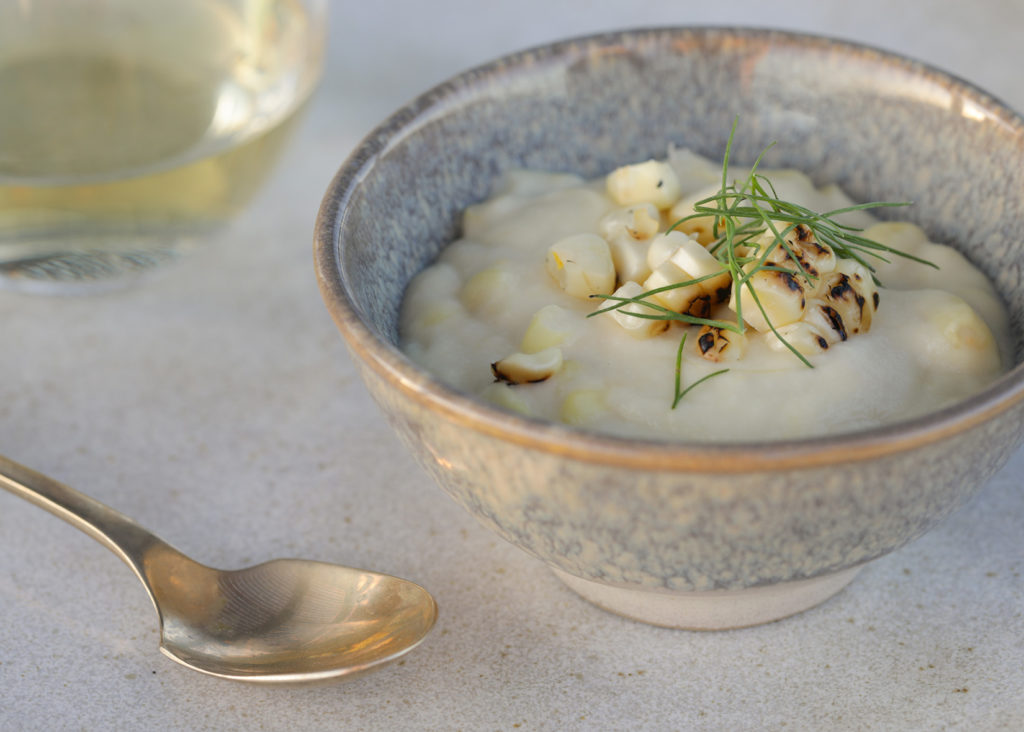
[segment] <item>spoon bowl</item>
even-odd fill
[[[216,570],[192,560],[123,515],[82,493],[0,456],[0,486],[54,513],[110,548],[132,568],[149,593],[160,619],[161,651],[175,661],[200,672],[228,679],[267,683],[320,681],[358,675],[398,658],[420,643],[436,621],[436,603],[427,591],[415,583],[388,575],[310,560],[280,559],[239,570]]]
[[[342,676],[351,677],[399,657],[418,644],[435,622],[436,612],[433,601],[423,588],[399,578],[310,560],[281,559],[235,571],[214,570],[178,556],[158,557],[150,574],[156,605],[161,615],[161,650],[166,656],[195,670],[231,679],[265,682],[322,680]]]

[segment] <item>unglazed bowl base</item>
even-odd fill
[[[726,590],[695,592],[677,592],[626,587],[583,579],[557,569],[552,570],[569,587],[587,600],[604,609],[628,618],[655,625],[688,630],[724,630],[768,623],[803,611],[822,603],[850,583],[859,570],[859,566],[815,578],[740,590]]]

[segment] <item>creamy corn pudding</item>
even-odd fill
[[[975,393],[1003,372],[1009,360],[1009,320],[989,280],[952,247],[932,242],[916,224],[878,221],[872,205],[858,206],[837,186],[816,187],[807,175],[793,170],[752,171],[741,182],[727,183],[721,165],[686,150],[672,148],[667,158],[624,166],[595,181],[568,174],[516,170],[502,177],[489,199],[464,211],[462,235],[409,284],[401,310],[401,346],[410,358],[452,386],[510,410],[602,433],[633,437],[715,442],[798,438],[858,430],[929,412]]]

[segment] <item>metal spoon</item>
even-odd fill
[[[305,682],[352,676],[393,660],[415,647],[434,625],[437,609],[433,598],[420,586],[399,578],[316,561],[283,559],[232,572],[213,569],[191,560],[125,516],[95,500],[56,481],[0,456],[0,485],[60,517],[108,547],[131,567],[148,591],[160,619],[162,653],[185,666],[218,677],[255,682]]]

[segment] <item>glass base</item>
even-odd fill
[[[133,285],[177,261],[194,242],[194,236],[163,236],[97,237],[76,238],[73,243],[42,240],[16,244],[0,244],[0,289],[40,295],[73,295],[90,294],[125,288]]]

